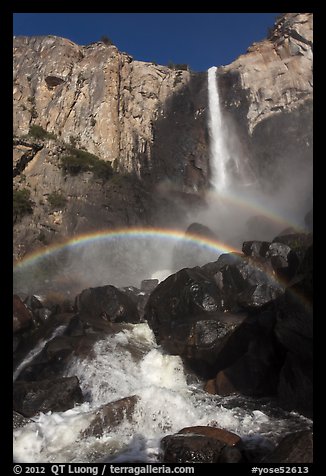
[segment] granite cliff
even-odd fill
[[[207,75],[135,60],[112,45],[97,42],[86,46],[79,46],[63,38],[47,37],[14,37],[14,189],[29,194],[30,213],[14,216],[14,254],[16,259],[34,249],[75,234],[110,227],[137,225],[175,226],[187,221],[187,211],[202,205],[209,177],[209,140],[207,126]],[[265,40],[254,44],[234,62],[218,69],[219,84],[226,120],[249,159],[254,173],[261,178],[278,177],[279,169],[275,164],[285,161],[290,168],[311,166],[312,138],[312,13],[290,13],[280,17]],[[94,173],[94,168],[67,170],[64,166],[63,157],[77,157],[80,150],[92,155],[88,160],[100,160],[101,170],[106,170],[102,163],[111,164],[112,173]],[[53,194],[61,196],[62,202],[53,200]]]

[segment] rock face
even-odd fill
[[[302,431],[300,432],[292,433],[284,437],[273,452],[262,460],[262,463],[295,463],[293,464],[302,463],[313,463],[313,433],[310,431]]]
[[[252,164],[261,177],[271,180],[271,173],[281,158],[286,157],[287,166],[294,163],[307,166],[311,159],[312,147],[312,99],[313,85],[312,70],[313,46],[312,29],[313,15],[309,13],[288,13],[279,18],[266,40],[253,44],[246,53],[229,65],[220,69],[220,87],[226,114],[230,114],[233,124],[252,157]],[[277,171],[284,170],[284,165]]]
[[[188,366],[199,376],[208,379],[204,389],[210,393],[224,395],[235,393],[259,397],[276,396],[281,406],[289,410],[296,410],[311,418],[312,414],[312,254],[311,235],[296,234],[277,237],[271,242],[245,242],[243,248],[247,254],[232,253],[221,255],[217,261],[200,267],[182,269],[159,284],[151,294],[145,308],[144,317],[153,330],[158,343],[170,353],[180,355]],[[280,270],[287,270],[286,280]]]
[[[146,63],[134,60],[129,54],[119,52],[116,47],[99,42],[84,46],[79,46],[68,40],[52,36],[45,37],[14,37],[14,102],[15,106],[14,123],[14,132],[18,135],[27,134],[32,120],[47,130],[60,136],[64,141],[82,147],[108,161],[115,162],[118,168],[141,175],[149,172],[157,166],[153,161],[153,151],[154,133],[158,129],[154,124],[165,119],[171,112],[171,96],[180,97],[181,104],[185,95],[188,101],[192,94],[190,90],[191,72],[182,70],[175,70],[152,63]],[[195,109],[192,101],[187,107]],[[193,158],[197,155],[192,147]],[[196,144],[195,137],[192,144]]]
[[[163,462],[168,463],[239,463],[244,462],[241,452],[237,447],[241,442],[241,438],[235,434],[222,429],[209,427],[198,426],[185,428],[181,430],[176,434],[167,436],[162,439],[161,444],[164,452],[163,457]]]
[[[39,412],[58,411],[64,411],[74,406],[74,404],[83,402],[83,398],[77,377],[71,377],[54,380],[45,380],[37,382],[18,382],[14,383],[13,396],[13,406],[14,410],[20,413],[24,416],[29,417],[33,416]]]
[[[14,254],[18,260],[28,252],[70,236],[106,228],[140,225],[176,227],[189,224],[187,213],[203,203],[200,195],[209,182],[209,140],[207,130],[207,75],[134,60],[130,55],[118,51],[115,46],[98,42],[85,46],[79,46],[66,39],[46,35],[46,37],[14,37],[14,185],[17,190],[28,189],[33,211],[15,223]],[[251,46],[246,53],[229,65],[218,69],[219,88],[226,122],[237,136],[230,135],[250,159],[250,166],[256,179],[274,178],[273,187],[277,184],[286,164],[287,170],[303,170],[310,174],[312,145],[312,13],[292,13],[281,16],[267,39]],[[112,165],[115,174],[109,179],[100,179],[87,170],[75,175],[64,174],[61,157],[71,154],[71,148],[84,149]],[[25,136],[35,124],[48,132],[46,137]],[[60,193],[66,201],[53,207],[49,199],[54,192]]]

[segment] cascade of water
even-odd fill
[[[32,350],[28,353],[24,359],[18,366],[14,372],[13,375],[13,383],[16,380],[24,368],[25,368],[35,359],[37,355],[39,355],[47,343],[59,335],[63,333],[67,326],[66,325],[62,325],[55,329],[49,337],[48,339],[44,339],[40,340]]]
[[[243,438],[257,437],[279,440],[285,430],[289,432],[311,427],[311,422],[298,415],[269,411],[265,403],[260,404],[245,397],[234,396],[222,397],[205,393],[200,383],[187,383],[187,377],[180,357],[165,354],[155,341],[154,334],[146,323],[142,323],[130,326],[117,334],[107,336],[95,344],[93,358],[75,356],[66,370],[65,376],[77,375],[84,395],[88,397],[88,401],[65,412],[50,412],[34,416],[32,421],[25,426],[14,431],[14,457],[17,462],[40,462],[63,463],[107,461],[116,463],[133,461],[150,462],[158,462],[161,439],[168,434],[172,434],[187,426],[201,425],[218,426],[237,433]],[[114,427],[108,426],[101,437],[85,437],[81,434],[89,425],[90,414],[102,405],[130,395],[138,395],[139,399],[131,420],[124,419],[120,424]]]
[[[227,169],[227,163],[229,159],[229,155],[224,136],[222,118],[219,95],[216,77],[216,67],[211,67],[208,71],[208,90],[209,112],[209,121],[208,121],[211,143],[210,151],[211,157],[211,185],[216,191],[221,193],[228,187],[230,180]]]

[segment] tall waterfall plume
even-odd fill
[[[221,109],[217,82],[216,77],[216,67],[212,67],[208,69],[208,91],[209,113],[209,121],[208,121],[210,137],[210,153],[211,175],[210,183],[217,193],[222,193],[226,190],[229,184],[230,180],[227,169],[227,164],[230,158],[224,135]]]

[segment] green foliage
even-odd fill
[[[47,199],[51,207],[54,208],[58,209],[64,208],[65,204],[66,206],[67,201],[66,197],[61,193],[56,191],[54,191],[47,196]]]
[[[100,159],[95,155],[83,150],[77,149],[71,146],[66,145],[67,149],[70,151],[71,155],[67,156],[63,156],[61,159],[61,164],[64,172],[72,175],[76,175],[83,172],[91,171],[96,178],[100,178],[105,180],[109,179],[113,175],[113,171],[112,167],[110,163]]]
[[[40,126],[35,124],[31,126],[29,131],[29,135],[37,139],[56,139],[56,135],[52,133],[48,132]]]
[[[173,70],[183,70],[187,71],[190,70],[189,65],[187,64],[177,64],[170,61],[167,65],[167,67]]]
[[[13,190],[13,217],[15,223],[19,219],[28,214],[33,214],[33,203],[30,199],[30,191],[27,189],[22,189],[20,190]]]
[[[102,35],[100,41],[101,41],[106,45],[112,45],[113,43],[111,39],[107,36],[106,35]]]

